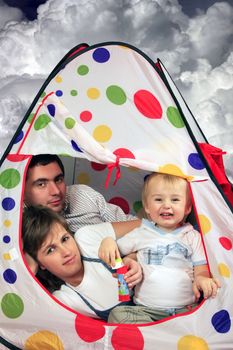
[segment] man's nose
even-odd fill
[[[60,193],[60,189],[58,185],[53,181],[52,180],[49,184],[50,193],[53,195],[59,194]]]

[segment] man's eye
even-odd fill
[[[64,182],[64,178],[62,177],[59,178],[55,180],[57,181],[54,182],[59,183],[60,183]]]
[[[179,198],[175,198],[171,200],[173,200],[173,202],[177,202],[181,200]]]
[[[39,182],[38,184],[37,182],[37,187],[45,187],[46,185],[46,183],[44,182]]]
[[[161,198],[155,198],[156,203],[157,202],[161,202]]]

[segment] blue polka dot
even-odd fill
[[[2,202],[2,206],[4,210],[9,211],[11,210],[15,207],[15,203],[14,199],[10,198],[11,197],[7,197],[3,199]]]
[[[55,92],[56,96],[61,97],[63,94],[64,93],[60,90],[58,90]]]
[[[231,320],[228,311],[223,309],[223,310],[216,312],[213,316],[211,320],[213,326],[218,333],[226,333],[230,330],[231,326]]]
[[[5,243],[9,243],[11,239],[10,236],[6,235],[3,237],[3,242]]]
[[[53,118],[55,115],[55,113],[56,109],[54,104],[49,104],[47,107],[49,113]]]
[[[22,139],[24,135],[23,129],[22,131],[21,129],[20,133],[19,133],[14,141],[14,145],[15,144],[22,140]]]
[[[94,60],[99,63],[103,63],[109,60],[110,56],[110,54],[108,50],[104,48],[100,48],[96,49],[93,53],[93,55],[92,55]]]
[[[74,150],[80,152],[82,152],[82,150],[80,149],[75,141],[71,140],[71,144]]]
[[[205,167],[198,153],[191,153],[188,158],[188,161],[191,166],[195,169],[200,170],[204,169]]]
[[[15,283],[17,279],[17,275],[16,275],[15,271],[11,270],[13,269],[8,269],[6,270],[5,270],[3,274],[4,280],[8,283],[13,284]]]

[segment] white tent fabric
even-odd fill
[[[233,223],[232,212],[219,189],[196,143],[205,139],[178,93],[166,71],[159,71],[148,57],[137,49],[124,43],[102,43],[79,51],[75,48],[54,70],[39,92],[10,146],[0,169],[1,211],[0,227],[1,236],[0,333],[0,348],[35,350],[40,349],[66,350],[91,349],[139,350],[143,349],[190,350],[225,350],[233,348],[232,317],[233,313],[232,260]],[[75,181],[85,183],[101,191],[108,200],[125,207],[127,211],[138,214],[141,208],[140,194],[144,176],[149,173],[155,171],[181,176],[190,181],[195,203],[196,218],[202,235],[211,272],[220,279],[222,286],[216,298],[205,301],[193,312],[150,325],[111,325],[85,317],[62,305],[40,286],[26,266],[22,255],[21,220],[26,169],[31,155],[49,153],[77,158]],[[104,189],[106,178],[112,168],[109,190]],[[112,186],[117,170],[121,175],[116,186]],[[166,86],[168,79],[170,88]]]

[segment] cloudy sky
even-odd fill
[[[70,49],[80,43],[85,42],[90,45],[107,41],[121,41],[134,45],[146,53],[151,58],[155,61],[159,57],[176,83],[210,143],[228,152],[224,159],[228,176],[233,179],[233,0],[223,1],[203,0],[46,0],[29,1],[23,0],[0,0],[0,141],[0,156],[2,155],[17,127],[44,81],[55,66]],[[18,7],[11,7],[16,3]]]

